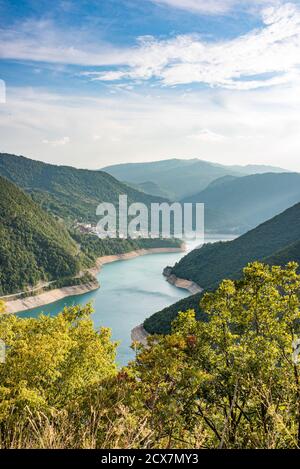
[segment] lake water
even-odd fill
[[[130,348],[131,342],[131,330],[152,314],[191,294],[169,284],[162,275],[163,269],[168,265],[174,265],[185,253],[172,253],[151,254],[124,261],[119,261],[104,265],[98,275],[98,279],[100,283],[100,289],[86,294],[66,298],[48,305],[19,313],[19,317],[37,317],[41,312],[52,315],[56,315],[66,306],[91,302],[95,311],[92,317],[96,328],[103,326],[111,328],[113,340],[119,341],[117,359],[118,365],[126,365],[134,356],[134,351]],[[205,242],[214,242],[233,238],[225,235],[211,235],[206,237]],[[196,247],[196,242],[191,242],[187,245],[190,250]]]

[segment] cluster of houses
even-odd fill
[[[117,237],[121,239],[125,239],[129,237],[132,238],[132,239],[145,238],[145,239],[151,237],[151,236],[147,231],[139,230],[138,231],[134,231],[130,232],[130,237],[127,232],[126,234],[120,232],[112,231],[106,231],[105,233],[107,238],[115,238]],[[89,223],[79,222],[77,221],[74,226],[80,233],[87,234],[93,234],[100,237],[97,229],[97,225]]]

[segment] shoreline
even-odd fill
[[[186,279],[180,278],[173,274],[171,274],[171,267],[166,267],[163,272],[163,274],[166,278],[166,279],[170,284],[182,289],[188,290],[191,294],[194,294],[199,293],[203,291],[202,287],[196,283],[192,281]]]
[[[166,267],[163,272],[163,274],[166,279],[170,284],[182,289],[188,290],[192,295],[204,291],[199,285],[194,282],[184,279],[176,277],[175,275],[170,273],[172,267]],[[138,342],[147,347],[147,339],[151,334],[147,332],[142,323],[131,330],[131,337],[132,341]]]
[[[34,296],[29,296],[21,299],[17,299],[5,302],[6,314],[13,314],[40,307],[50,304],[70,296],[78,296],[82,294],[97,290],[101,286],[95,277],[95,281],[86,284],[64,287],[43,292]],[[156,248],[142,249],[120,254],[102,256],[97,259],[94,267],[87,270],[90,274],[96,276],[100,272],[103,265],[122,260],[129,260],[143,255],[176,252],[185,252],[185,244],[177,248]]]
[[[147,339],[150,335],[145,329],[142,323],[131,330],[131,338],[132,342],[138,342],[145,346],[147,346]]]
[[[6,314],[13,314],[40,307],[53,303],[69,296],[76,296],[90,292],[96,290],[100,287],[99,283],[95,278],[95,281],[86,284],[70,286],[43,292],[35,296],[31,296],[6,302],[5,303]]]
[[[102,256],[97,259],[94,267],[88,269],[88,272],[93,275],[97,275],[101,271],[101,267],[106,264],[112,263],[117,261],[128,260],[138,257],[151,254],[173,253],[180,252],[185,252],[186,247],[183,243],[182,247],[176,248],[157,248],[141,249],[119,254]]]

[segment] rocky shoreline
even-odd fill
[[[166,278],[169,283],[179,288],[185,289],[189,291],[191,294],[195,294],[203,291],[203,288],[202,288],[196,283],[192,281],[185,279],[179,278],[170,272],[173,270],[169,266],[164,269],[163,274]]]
[[[188,290],[191,294],[195,294],[204,291],[199,285],[194,282],[184,279],[176,277],[174,274],[171,274],[172,267],[169,266],[164,269],[163,274],[166,278],[169,283],[179,288]],[[135,327],[131,332],[131,337],[132,341],[136,341],[141,343],[143,345],[147,345],[147,338],[150,334],[146,331],[142,324]]]
[[[140,325],[135,327],[131,332],[131,340],[134,342],[138,342],[145,346],[147,345],[147,338],[150,334],[144,329],[143,324]]]
[[[93,291],[99,288],[99,283],[95,278],[95,281],[86,284],[64,287],[57,289],[46,291],[35,296],[27,297],[6,302],[5,301],[6,314],[12,314],[43,306],[57,301],[69,296],[74,296],[79,295]]]
[[[36,295],[4,302],[5,303],[6,313],[11,314],[24,311],[49,304],[70,296],[74,296],[79,295],[93,291],[101,287],[96,277],[95,280],[86,284],[64,287],[43,292]],[[159,248],[143,249],[121,254],[103,256],[97,259],[95,266],[87,271],[95,277],[100,271],[102,266],[109,263],[122,260],[128,260],[140,256],[150,254],[155,254],[171,252],[181,252],[185,250],[185,245],[179,248]]]
[[[183,252],[185,251],[185,244],[181,247],[177,248],[156,248],[142,249],[120,254],[103,256],[97,259],[95,266],[93,268],[89,269],[89,273],[93,275],[97,275],[100,271],[103,265],[117,261],[124,260],[129,260],[140,256],[152,254]]]

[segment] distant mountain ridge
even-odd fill
[[[141,184],[147,181],[155,183],[171,200],[178,200],[199,192],[205,188],[213,181],[224,176],[242,176],[260,172],[284,172],[286,171],[276,167],[250,165],[246,166],[227,166],[202,160],[196,158],[187,160],[172,158],[174,159],[163,160],[155,162],[137,163],[127,163],[108,166],[101,169],[110,174],[119,180],[136,184]]]
[[[226,176],[212,182],[208,187],[199,193],[181,200],[184,203],[205,203],[205,227],[207,231],[244,233],[268,219],[276,215],[300,201],[300,173],[265,173],[239,177]]]
[[[141,183],[133,183],[125,182],[124,180],[124,184],[128,185],[133,188],[140,191],[153,196],[163,197],[162,198],[168,199],[168,193],[162,189],[156,184],[155,183],[150,181],[146,181]]]

